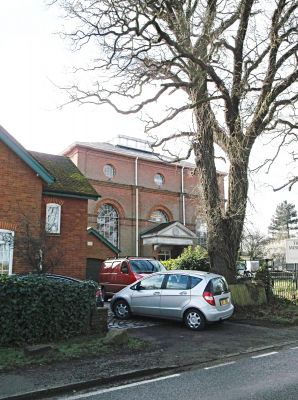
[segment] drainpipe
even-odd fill
[[[136,230],[135,228],[136,235],[135,242],[136,240],[135,246],[136,244],[136,252],[135,250],[136,256],[139,256],[139,198],[138,179],[138,157],[136,157],[135,162],[135,184],[136,196],[135,203],[135,218]]]
[[[186,223],[186,217],[185,202],[184,185],[184,166],[182,166],[181,171],[181,183],[182,201],[182,214],[183,224],[185,227]]]

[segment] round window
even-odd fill
[[[103,169],[104,174],[107,178],[112,179],[115,175],[115,169],[112,165],[108,164],[106,164]]]
[[[154,179],[155,184],[158,186],[162,186],[164,183],[164,179],[163,175],[159,174],[161,173],[156,173],[158,174],[155,174]]]

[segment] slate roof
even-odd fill
[[[69,158],[64,156],[41,153],[33,151],[28,152],[56,179],[52,184],[45,184],[44,188],[44,192],[64,195],[72,197],[78,197],[94,199],[100,197],[84,175],[80,171],[76,166]]]
[[[152,234],[158,232],[171,225],[176,223],[178,221],[170,221],[172,222],[161,223],[156,226],[145,231],[141,233],[141,235],[148,234]]]

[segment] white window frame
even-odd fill
[[[10,246],[9,255],[8,276],[12,274],[13,256],[13,242]],[[0,229],[0,236],[1,234],[2,233],[11,234],[11,235],[14,241],[14,231],[2,229]],[[4,273],[3,271],[3,267],[1,264],[0,275]],[[5,242],[1,241],[1,235],[0,237],[0,245],[4,243]],[[0,261],[1,263],[1,259]]]
[[[116,172],[115,167],[111,164],[105,164],[103,168],[104,175],[110,180],[112,180],[116,174]]]
[[[164,223],[169,222],[169,220],[167,214],[161,209],[155,209],[155,210],[151,212],[151,214],[149,218],[149,221],[157,223]],[[158,218],[159,215],[162,218]]]
[[[154,182],[158,187],[162,187],[164,184],[165,180],[164,176],[160,173],[156,173],[154,176]]]
[[[169,249],[165,249],[161,248],[158,253],[158,259],[162,261],[167,261],[165,260],[171,259],[171,250]]]
[[[47,233],[52,234],[60,234],[61,222],[61,205],[60,205],[56,203],[47,203],[46,206],[46,222],[45,229]],[[53,209],[57,210],[55,227],[54,225],[50,226],[49,223],[50,214],[50,210],[54,210]]]

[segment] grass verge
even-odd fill
[[[282,326],[293,326],[298,325],[298,305],[290,301],[283,299],[274,298],[269,304],[265,304],[260,306],[250,306],[242,307],[236,306],[234,314],[232,320],[239,322],[244,322],[261,325]]]
[[[88,357],[97,356],[113,352],[119,352],[119,346],[115,345],[108,345],[103,342],[105,338],[92,335],[75,338],[50,344],[52,349],[45,353],[47,354],[34,355],[34,356],[26,354],[24,347],[0,347],[0,372],[11,369],[32,365],[40,365],[47,364],[52,362],[69,360],[84,357]],[[129,337],[125,345],[121,345],[121,351],[134,351],[142,349],[144,346],[144,341]]]

